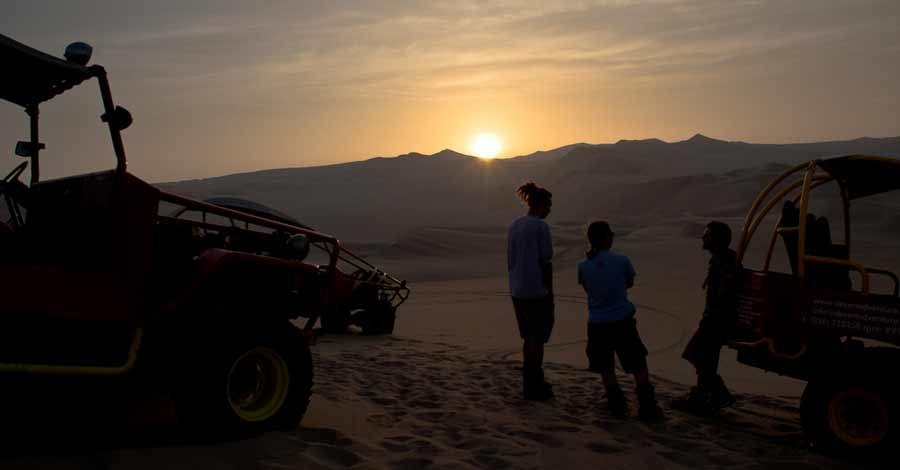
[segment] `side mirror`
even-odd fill
[[[126,109],[120,106],[118,106],[110,113],[105,113],[101,116],[101,120],[110,124],[115,130],[121,131],[128,128],[133,122],[132,114]]]
[[[297,234],[290,237],[286,242],[286,253],[288,258],[300,261],[304,260],[308,255],[310,248],[310,241],[306,235]]]
[[[35,147],[31,142],[27,141],[18,141],[16,145],[15,151],[15,155],[26,158],[33,157],[37,153],[35,150],[40,150],[45,148],[45,144],[41,143],[37,144],[37,149]]]

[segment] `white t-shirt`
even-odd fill
[[[543,220],[535,216],[525,215],[515,220],[510,226],[508,232],[508,265],[510,292],[512,297],[524,299],[534,299],[546,297],[548,292],[543,280],[541,267],[550,263],[553,254],[551,237],[549,225]]]

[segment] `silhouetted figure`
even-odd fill
[[[736,260],[736,253],[729,248],[731,240],[731,230],[725,223],[714,221],[708,224],[702,238],[703,248],[711,253],[707,276],[703,286],[706,290],[706,304],[699,326],[683,353],[682,357],[687,360],[695,367],[697,375],[697,385],[685,396],[674,401],[673,408],[701,414],[714,412],[721,408],[734,404],[735,400],[718,374],[718,368],[721,347],[725,344],[736,320],[737,294],[741,271],[741,267]]]
[[[526,400],[545,400],[553,397],[551,386],[544,380],[543,365],[544,345],[549,339],[554,323],[554,312],[552,270],[552,242],[549,225],[543,220],[551,213],[552,195],[547,189],[537,186],[534,182],[526,182],[516,190],[518,197],[528,206],[528,213],[512,222],[508,231],[508,269],[510,290],[520,335],[523,340],[523,395]]]
[[[646,357],[648,352],[642,341],[636,328],[635,307],[628,299],[627,290],[634,285],[635,271],[631,262],[627,256],[610,251],[614,235],[606,221],[595,221],[589,225],[586,235],[590,248],[585,259],[578,264],[578,281],[588,295],[589,318],[587,327],[588,341],[586,351],[591,371],[601,373],[610,413],[615,416],[626,417],[628,410],[627,402],[616,378],[614,361],[616,354],[625,372],[634,375],[639,406],[639,417],[643,419],[657,419],[662,417],[662,411],[656,402],[654,387],[650,382]]]

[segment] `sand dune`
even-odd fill
[[[375,158],[366,161],[318,167],[269,170],[204,179],[160,184],[164,189],[196,197],[236,196],[264,203],[321,230],[340,235],[345,241],[364,243],[389,243],[413,228],[441,226],[492,226],[518,215],[520,206],[511,193],[523,180],[534,179],[554,191],[554,218],[559,221],[578,220],[610,214],[660,214],[668,216],[685,212],[708,215],[734,215],[747,208],[761,185],[781,167],[771,163],[792,164],[805,160],[850,153],[900,156],[900,138],[872,139],[805,144],[771,145],[726,142],[699,135],[685,141],[669,143],[654,139],[597,145],[575,144],[518,158],[486,161],[447,150],[431,155],[412,153],[390,158]]]

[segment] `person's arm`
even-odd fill
[[[542,229],[539,233],[538,245],[539,251],[539,258],[541,269],[542,280],[548,292],[548,295],[552,297],[554,292],[553,287],[553,277],[552,258],[553,254],[552,241],[548,224],[544,223]]]
[[[508,233],[507,242],[507,265],[508,271],[512,271],[514,264],[513,234],[512,234],[511,229]]]
[[[722,266],[719,284],[716,294],[716,307],[726,315],[733,315],[736,307],[737,294],[740,287],[740,279],[741,269],[739,265],[730,263]]]
[[[548,261],[541,265],[542,278],[544,285],[548,292],[548,296],[553,297],[554,293],[553,286],[553,275],[552,262]]]
[[[636,274],[635,270],[630,260],[631,259],[627,259],[626,266],[626,288],[629,289],[634,286],[634,281]]]

